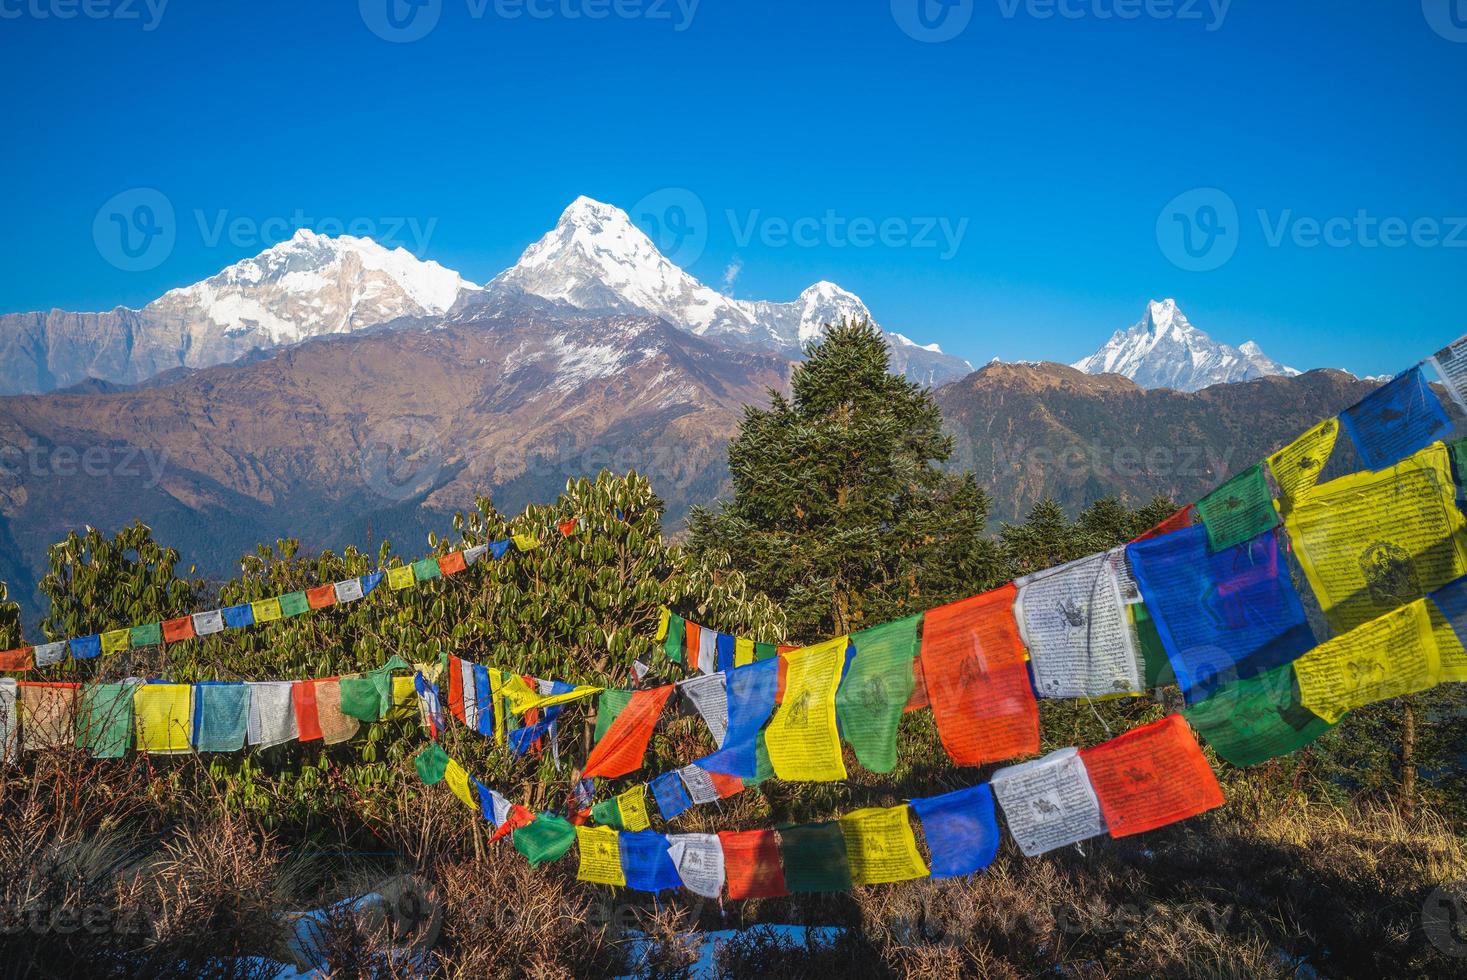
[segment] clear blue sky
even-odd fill
[[[862,295],[882,324],[967,357],[1076,359],[1137,318],[1147,298],[1175,295],[1197,325],[1234,344],[1253,337],[1276,357],[1301,367],[1331,365],[1374,374],[1399,369],[1467,329],[1467,0],[1238,0],[1220,18],[1212,0],[966,0],[942,21],[928,8],[932,33],[967,25],[950,41],[927,41],[912,0],[700,0],[620,0],[429,0],[413,21],[403,0],[390,22],[385,1],[171,0],[157,17],[155,0],[0,0],[5,150],[0,162],[9,220],[0,244],[0,311],[140,305],[287,236],[292,219],[355,221],[482,282],[513,261],[579,193],[629,207],[662,188],[688,188],[707,212],[707,238],[690,271],[717,286],[736,262],[735,295],[787,300],[816,279],[831,279]],[[159,189],[175,210],[176,242],[156,268],[130,272],[108,263],[94,243],[93,222],[108,199],[138,187]],[[967,224],[956,250],[902,244],[930,219]],[[853,245],[845,228],[825,229],[825,215],[887,227],[887,244]],[[1313,230],[1297,219],[1341,219],[1331,245],[1308,246]],[[819,222],[799,245],[783,241],[777,220]],[[415,42],[388,43],[384,34],[433,28]],[[1183,199],[1178,214],[1162,213],[1176,196],[1197,188],[1221,189]],[[217,234],[221,214],[239,229]]]

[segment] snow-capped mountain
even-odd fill
[[[1074,363],[1073,367],[1090,374],[1113,373],[1123,375],[1145,388],[1168,388],[1191,392],[1217,384],[1244,381],[1266,376],[1297,376],[1300,372],[1269,358],[1255,342],[1249,341],[1237,347],[1216,341],[1190,323],[1172,298],[1159,301],[1151,301],[1143,318],[1129,330],[1117,331],[1101,349],[1089,357]]]
[[[565,209],[554,229],[526,249],[518,262],[486,285],[485,300],[514,296],[529,296],[587,311],[656,316],[694,334],[728,344],[799,357],[805,344],[819,336],[826,324],[848,319],[874,319],[860,298],[828,281],[808,287],[795,301],[783,303],[735,299],[708,287],[669,261],[621,209],[581,196]],[[921,346],[896,333],[885,332],[895,368],[915,380],[934,385],[971,372],[968,362],[946,355],[935,345]]]
[[[0,316],[0,393],[38,393],[93,379],[125,384],[136,383],[172,369],[205,367],[233,361],[255,350],[291,345],[319,336],[354,332],[399,321],[416,322],[445,314],[461,296],[480,288],[435,262],[419,260],[403,249],[389,249],[367,238],[324,236],[302,229],[289,239],[191,286],[171,290],[139,311],[120,307],[103,313],[35,312]]]

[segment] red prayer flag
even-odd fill
[[[185,616],[175,619],[167,620],[162,623],[162,634],[165,644],[171,644],[185,641],[196,637],[192,616]]]
[[[741,778],[717,772],[707,771],[716,791],[721,799],[725,799],[740,793],[746,788],[744,782]]]
[[[467,567],[466,559],[462,551],[450,553],[440,557],[438,562],[441,573],[445,576],[453,575],[465,571]]]
[[[314,680],[303,680],[292,683],[292,698],[298,730],[298,739],[303,742],[323,739],[317,710]]]
[[[0,671],[27,671],[33,669],[33,647],[25,647],[0,653]]]
[[[1011,583],[999,589],[928,611],[925,615],[920,660],[924,683],[942,744],[957,765],[975,766],[1036,753],[1040,747],[1039,713],[1025,662],[1026,653],[1012,609],[1018,589]]]
[[[568,537],[575,533],[579,526],[579,518],[570,518],[559,522],[557,526],[559,531],[563,537]]]
[[[587,760],[582,776],[586,778],[594,777],[613,778],[625,775],[640,768],[652,733],[675,686],[666,685],[658,688],[634,692],[627,706],[613,721],[603,737],[593,748]]]
[[[448,709],[452,715],[467,725],[464,704],[464,697],[462,673],[462,662],[460,658],[450,655],[448,659]]]
[[[1147,540],[1190,527],[1194,523],[1195,505],[1189,504],[1150,530],[1135,539],[1131,543]]]
[[[311,589],[306,592],[309,608],[314,609],[320,609],[336,605],[336,593],[334,584],[330,584]]]
[[[1173,714],[1094,747],[1079,752],[1096,793],[1111,837],[1124,837],[1171,824],[1222,805],[1225,798],[1187,722],[1178,714]]]
[[[784,896],[788,894],[781,864],[776,836],[773,830],[754,830],[745,832],[722,831],[718,834],[724,854],[725,868],[729,894],[732,899],[768,898]]]
[[[922,669],[920,656],[913,662],[914,687],[903,713],[909,713],[930,707],[930,702],[927,691],[925,679]]]
[[[519,804],[511,804],[509,812],[503,824],[500,825],[490,837],[491,842],[508,835],[514,830],[528,825],[534,821],[536,815]]]

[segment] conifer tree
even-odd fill
[[[970,473],[955,475],[941,468],[952,452],[953,440],[943,432],[941,414],[927,390],[890,372],[885,340],[868,322],[830,326],[823,339],[808,346],[806,361],[794,369],[789,397],[772,391],[769,408],[747,408],[737,437],[728,448],[734,495],[715,510],[697,508],[690,518],[692,550],[702,555],[725,554],[731,567],[744,572],[751,586],[771,596],[785,608],[792,638],[806,640],[862,629],[983,590],[1002,581],[996,548],[983,537],[989,501]]]

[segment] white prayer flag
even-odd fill
[[[197,636],[204,636],[222,632],[224,628],[224,622],[221,610],[215,610],[197,613],[192,616],[194,631]]]
[[[728,717],[726,675],[721,672],[710,675],[697,676],[679,683],[678,689],[687,696],[710,729],[718,747],[722,748],[727,733]]]
[[[674,834],[668,836],[670,858],[678,871],[684,886],[690,891],[705,898],[716,899],[720,897],[725,876],[724,857],[720,840],[716,835],[702,834]]]
[[[0,678],[0,765],[8,764],[18,759],[18,736],[17,681],[12,678]]]
[[[1034,856],[1102,834],[1105,828],[1097,798],[1077,748],[1059,749],[1040,759],[996,770],[991,779],[991,787],[1003,809],[1010,831],[1026,856]]]
[[[1116,565],[1124,562],[1123,549],[1092,556],[1017,580],[1018,591],[1015,612],[1023,639],[1029,651],[1038,695],[1050,698],[1079,698],[1133,694],[1142,690],[1142,667],[1127,620]]]
[[[33,661],[36,668],[54,665],[65,659],[67,651],[67,645],[64,641],[36,646],[33,651]]]
[[[294,740],[299,736],[292,698],[292,681],[272,681],[267,682],[250,682],[250,708],[247,726],[248,744],[252,746],[268,747]]]
[[[355,578],[335,583],[334,588],[337,603],[345,603],[362,599],[364,592],[360,578]]]
[[[717,669],[717,649],[718,631],[705,627],[699,627],[700,632],[698,656],[699,660],[698,668],[701,673],[707,675],[715,673]]]
[[[708,772],[691,763],[678,771],[692,799],[695,804],[704,804],[714,802],[721,798]]]

